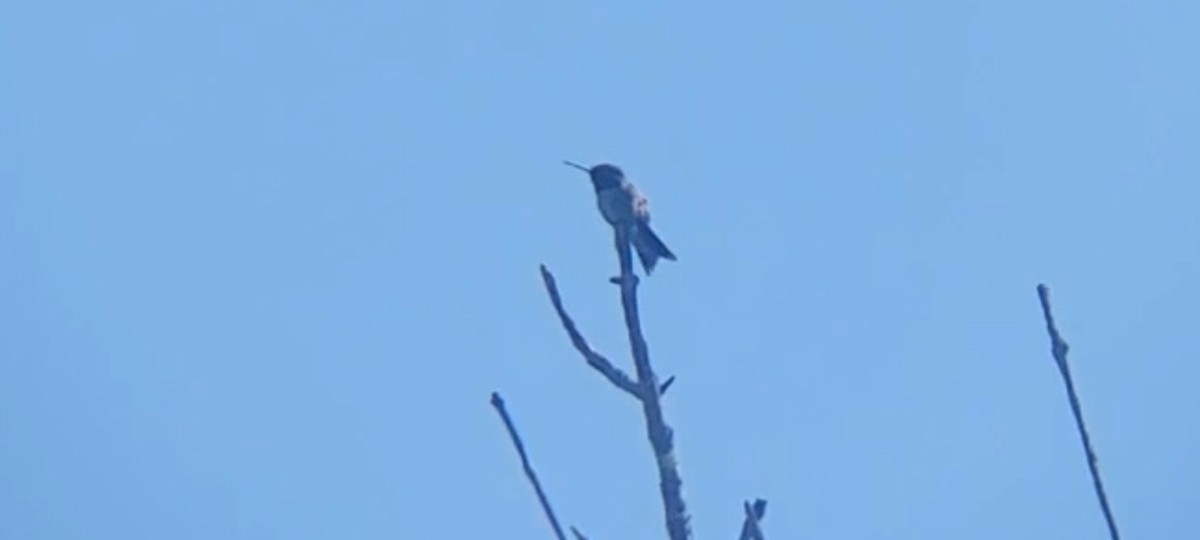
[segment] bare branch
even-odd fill
[[[619,228],[615,238],[615,245],[619,258],[621,273],[619,280],[622,304],[638,381],[648,437],[654,452],[660,479],[660,491],[664,506],[665,523],[671,540],[689,540],[691,536],[689,520],[682,494],[682,483],[674,453],[672,431],[665,421],[660,402],[660,387],[651,366],[647,345],[641,329],[637,298],[638,279],[633,271],[631,250],[628,240]]]
[[[534,488],[544,512],[553,529],[558,540],[566,540],[565,535],[530,463],[522,441],[507,411],[503,400],[497,391],[491,394],[491,403],[502,419],[521,460],[524,472],[526,476]]]
[[[608,359],[591,349],[586,340],[578,330],[573,320],[565,311],[554,277],[545,265],[541,265],[540,269],[544,284],[549,295],[550,299],[562,325],[567,332],[574,346],[590,366],[600,373],[614,385],[624,391],[640,399],[640,392],[637,384],[626,374],[611,363]]]
[[[572,526],[570,529],[575,539],[576,540],[588,540],[587,537],[576,528]]]
[[[748,500],[744,502],[745,519],[743,525],[739,538],[739,540],[764,540],[764,536],[759,527],[759,522],[765,516],[765,512],[767,501],[763,499],[756,499],[752,505]]]
[[[1081,408],[1071,375],[1067,357],[1069,346],[1057,329],[1050,304],[1048,287],[1039,283],[1037,290],[1044,318],[1051,342],[1051,351],[1064,382],[1070,405],[1081,441],[1084,448],[1093,482],[1094,490],[1097,496],[1112,540],[1119,540],[1119,534],[1100,475],[1097,458],[1084,422]]]

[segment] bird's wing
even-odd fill
[[[641,223],[650,223],[650,213],[648,199],[640,191],[636,186],[631,183],[627,182],[623,188],[629,196],[634,217]]]

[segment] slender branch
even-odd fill
[[[554,277],[545,265],[541,265],[540,269],[544,284],[549,295],[550,299],[562,325],[568,334],[575,348],[584,358],[589,365],[604,376],[611,383],[620,389],[640,399],[640,393],[638,385],[626,374],[621,370],[613,365],[607,358],[591,349],[586,340],[578,330],[573,320],[567,313],[563,305]]]
[[[647,344],[642,333],[636,293],[638,280],[633,270],[632,257],[629,240],[619,227],[614,237],[621,269],[620,284],[622,304],[640,391],[647,434],[654,452],[660,479],[660,491],[664,506],[665,523],[671,540],[689,540],[691,536],[690,524],[682,494],[682,483],[674,454],[672,429],[666,424],[660,402],[660,388],[650,362]]]
[[[503,400],[497,391],[491,394],[491,403],[502,419],[521,460],[525,475],[533,486],[545,514],[553,529],[558,540],[566,540],[566,537],[558,521],[547,497],[531,465],[522,441],[507,411]]]
[[[739,540],[764,540],[764,536],[759,527],[759,522],[765,515],[767,501],[763,499],[756,499],[752,505],[748,500],[744,502],[745,519],[743,525],[739,538]]]
[[[588,540],[586,536],[575,527],[571,527],[570,529],[575,539],[576,540]]]
[[[1084,448],[1093,482],[1093,486],[1098,499],[1112,540],[1120,540],[1118,530],[1101,478],[1096,455],[1083,419],[1081,408],[1071,375],[1067,357],[1069,346],[1057,329],[1050,305],[1048,286],[1039,283],[1037,290],[1044,318],[1051,343],[1051,351],[1064,382],[1070,405],[1081,441]]]

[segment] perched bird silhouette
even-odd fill
[[[601,164],[590,168],[568,161],[563,161],[566,165],[588,172],[596,194],[598,207],[604,219],[619,232],[624,232],[636,252],[647,275],[651,274],[660,258],[675,261],[676,257],[660,238],[654,233],[650,226],[651,218],[647,198],[625,176],[621,169],[612,164]]]

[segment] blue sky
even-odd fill
[[[649,196],[659,233],[679,256],[643,284],[643,319],[657,370],[679,378],[666,400],[697,538],[734,538],[744,498],[768,498],[768,538],[1101,538],[1105,532],[1040,318],[1034,286],[1049,283],[1117,517],[1129,538],[1200,538],[1198,391],[1200,276],[1200,76],[1194,67],[1200,6],[1193,2],[631,2],[283,2],[241,1],[0,2],[0,537],[16,539],[246,539],[549,538],[548,531],[487,396],[502,391],[563,520],[598,538],[664,538],[653,465],[637,405],[585,367],[558,326],[537,275],[540,262],[555,271],[568,308],[597,349],[628,362],[616,289],[605,282],[617,265],[585,177],[559,160],[619,163]]]

